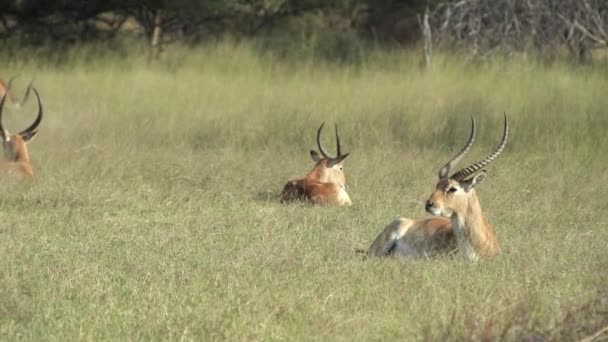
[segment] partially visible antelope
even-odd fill
[[[27,100],[31,91],[33,81],[29,82],[24,95],[21,100],[16,99],[13,92],[10,89],[12,84],[16,77],[11,77],[7,83],[2,79],[0,79],[0,96],[4,97],[8,93],[8,100],[12,103],[19,109]]]
[[[450,175],[451,170],[469,151],[473,144],[475,135],[475,120],[471,118],[471,133],[468,141],[462,150],[446,163],[439,171],[439,179],[433,192],[427,201],[425,207],[427,212],[437,217],[420,220],[414,220],[406,218],[399,218],[388,225],[372,244],[368,251],[368,255],[379,256],[394,255],[416,257],[429,257],[439,254],[460,251],[467,260],[475,261],[482,257],[488,257],[500,254],[501,250],[492,227],[485,219],[475,191],[476,187],[482,183],[486,176],[486,171],[482,169],[497,158],[502,152],[506,146],[509,128],[507,116],[505,112],[504,117],[504,129],[502,139],[496,149],[486,157],[481,160]]]
[[[314,150],[310,151],[311,158],[317,163],[305,177],[289,181],[284,187],[281,194],[281,202],[304,201],[309,201],[315,204],[347,206],[352,204],[351,200],[345,189],[346,180],[343,168],[343,164],[345,159],[350,153],[342,154],[340,142],[340,137],[337,124],[335,127],[337,154],[335,157],[331,156],[323,146],[320,139],[321,133],[325,123],[323,123],[319,128],[317,132],[317,144],[320,154]]]
[[[5,102],[8,96],[6,92],[0,101],[0,138],[2,138],[4,155],[0,163],[0,171],[15,175],[18,179],[31,178],[34,174],[33,169],[26,144],[36,135],[38,127],[42,119],[43,113],[43,109],[39,94],[36,89],[32,87],[38,103],[38,113],[36,118],[32,124],[23,131],[17,134],[11,134],[3,127],[2,120],[2,114]]]

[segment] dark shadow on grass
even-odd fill
[[[287,206],[292,206],[313,207],[315,206],[312,202],[308,201],[300,201],[300,200],[282,203],[280,200],[280,194],[272,191],[260,191],[252,194],[251,198],[255,201],[264,203],[269,204],[281,204]]]
[[[20,197],[14,196],[8,196],[0,199],[0,207],[5,208],[5,209],[10,207],[24,209],[30,208],[38,210],[43,209],[73,208],[72,209],[90,206],[91,204],[84,200],[76,198],[64,197],[30,197],[24,196]]]
[[[354,250],[353,248],[354,257],[359,258],[363,261],[370,259],[370,255],[369,255],[367,250],[363,248],[355,248]]]
[[[280,203],[279,198],[280,200],[280,196],[276,192],[270,191],[261,191],[254,193],[251,198],[255,201],[259,202],[268,203]]]

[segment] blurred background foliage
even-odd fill
[[[582,62],[592,62],[595,56],[604,57],[608,39],[608,2],[600,0],[443,0],[339,0],[335,1],[309,0],[104,0],[73,1],[65,0],[2,0],[0,4],[0,39],[5,45],[38,47],[50,42],[53,49],[94,42],[101,42],[114,51],[122,51],[139,44],[150,51],[152,57],[162,57],[163,52],[177,45],[196,46],[225,39],[254,41],[261,50],[279,56],[316,58],[339,62],[360,62],[371,47],[392,48],[421,48],[424,43],[435,48],[464,51],[467,55],[481,57],[498,54],[509,56],[533,55],[545,58],[566,57]],[[425,23],[430,29],[423,35]]]

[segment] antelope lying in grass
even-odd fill
[[[328,205],[338,205],[342,206],[351,205],[352,203],[345,189],[346,178],[343,169],[343,162],[350,153],[342,154],[341,149],[339,132],[336,124],[335,129],[337,152],[337,156],[333,158],[321,144],[320,137],[324,122],[319,128],[317,132],[317,144],[320,154],[313,150],[310,151],[311,158],[317,163],[314,167],[305,177],[289,181],[284,187],[281,194],[281,203],[296,201],[309,201],[315,204]]]
[[[19,109],[27,100],[31,91],[33,81],[29,82],[24,95],[21,100],[17,100],[14,95],[14,94],[10,89],[15,78],[13,77],[9,79],[8,83],[4,82],[4,80],[0,79],[0,96],[4,97],[4,96],[8,94],[8,101],[12,102]]]
[[[441,216],[416,221],[408,218],[398,218],[387,226],[372,244],[368,251],[368,255],[379,256],[394,255],[416,257],[429,257],[443,253],[450,253],[459,250],[467,260],[475,261],[482,257],[488,257],[500,254],[501,250],[492,227],[485,219],[474,189],[481,184],[486,176],[486,171],[482,169],[499,156],[505,147],[508,135],[508,120],[505,112],[504,119],[504,130],[502,139],[497,148],[490,154],[478,162],[462,169],[449,176],[451,170],[468,152],[473,144],[475,135],[475,122],[473,118],[470,137],[464,148],[444,165],[439,172],[439,180],[432,194],[426,202],[426,211],[435,216]]]
[[[6,91],[0,102],[0,137],[3,143],[4,157],[0,162],[0,172],[14,174],[18,179],[31,178],[34,174],[33,169],[26,144],[36,135],[38,126],[42,119],[43,113],[43,109],[39,95],[35,88],[31,87],[37,99],[38,105],[38,114],[34,122],[27,128],[23,131],[17,134],[11,134],[2,126],[2,113],[6,100],[8,96]],[[6,90],[11,91],[10,88]]]

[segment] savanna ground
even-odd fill
[[[44,100],[45,114],[38,137],[29,144],[37,178],[22,185],[5,178],[0,187],[0,337],[9,340],[183,339],[188,340],[386,340],[522,338],[576,339],[592,335],[607,325],[608,191],[608,69],[605,65],[583,66],[495,60],[472,65],[455,56],[436,59],[433,71],[420,70],[418,54],[380,53],[359,64],[350,66],[319,62],[287,62],[260,55],[244,45],[221,44],[192,51],[178,51],[160,63],[148,65],[144,56],[96,58],[94,53],[75,54],[50,64],[42,53],[21,61],[4,55],[2,76],[21,75],[15,89],[22,89],[31,75]],[[396,216],[424,217],[423,203],[434,187],[439,168],[462,146],[468,135],[470,114],[478,120],[478,140],[464,166],[491,151],[500,139],[503,110],[509,113],[511,132],[506,152],[488,168],[489,177],[477,193],[504,251],[500,257],[471,264],[453,256],[431,260],[365,259],[353,250],[368,247],[379,231]],[[279,205],[278,194],[288,179],[304,175],[313,165],[307,152],[314,146],[316,128],[323,122],[340,124],[344,151],[351,152],[345,164],[353,207],[325,208],[303,204]],[[34,119],[36,104],[31,99],[22,110],[6,109],[4,124],[8,129],[21,130]],[[328,129],[324,141],[333,151],[333,136]]]

